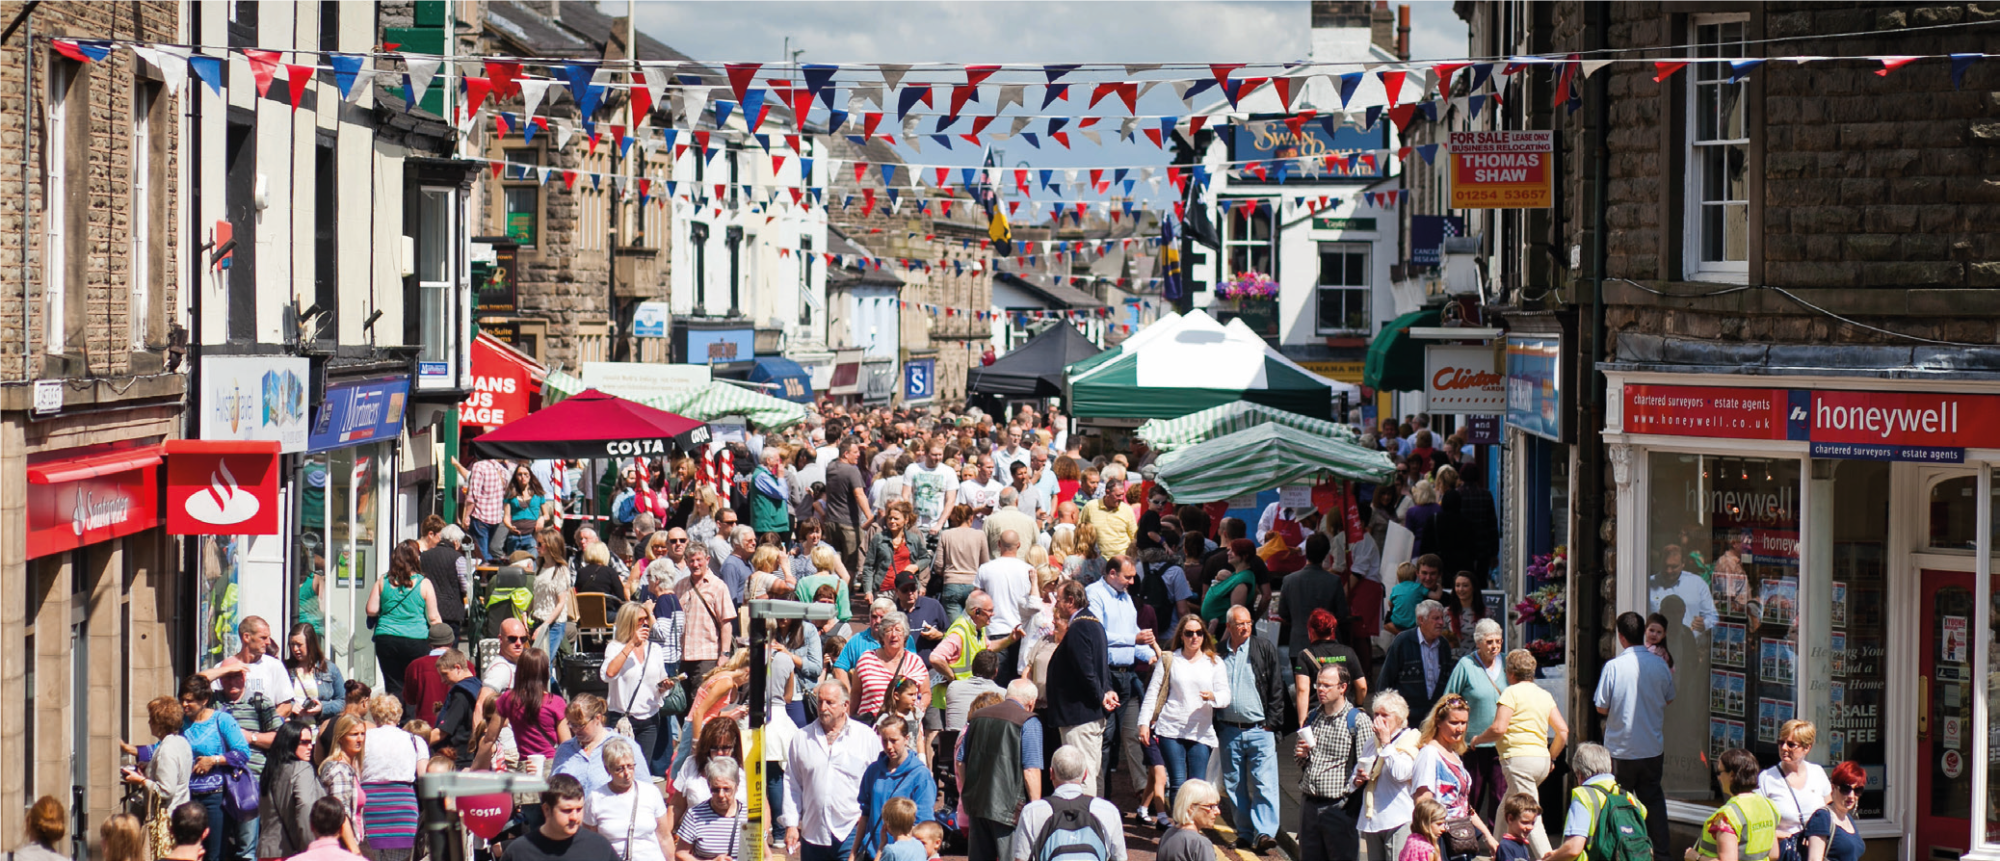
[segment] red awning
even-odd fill
[[[51,461],[28,466],[29,483],[39,485],[58,484],[153,467],[161,463],[163,459],[162,448],[159,444],[78,458]]]
[[[478,358],[477,348],[484,347],[491,349],[490,359],[506,362],[524,371],[532,385],[538,388],[547,375],[547,368],[531,356],[513,346],[485,332],[480,332],[475,339],[475,363]]]
[[[676,447],[687,451],[710,440],[706,423],[590,389],[477,437],[471,444],[485,456],[524,459],[584,458],[664,455]]]

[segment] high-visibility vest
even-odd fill
[[[1697,854],[1703,858],[1719,858],[1713,827],[1719,818],[1728,823],[1739,838],[1738,858],[1752,861],[1768,857],[1774,849],[1779,818],[1776,809],[1769,800],[1758,795],[1746,793],[1735,796],[1722,806],[1704,822],[1696,844]]]
[[[948,628],[945,635],[945,641],[956,637],[960,639],[960,647],[956,658],[948,664],[951,675],[950,681],[962,680],[971,677],[973,659],[982,651],[986,649],[987,641],[983,631],[967,614],[961,614]],[[933,707],[944,708],[946,684],[933,685]]]

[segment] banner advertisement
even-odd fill
[[[1623,430],[1629,433],[1753,440],[1809,441],[1812,457],[1934,463],[1963,463],[1965,448],[1982,445],[2000,416],[2000,395],[1627,384],[1624,396]]]
[[[1514,130],[1510,131],[1456,131],[1451,133],[1449,144],[1451,158],[1450,209],[1467,209],[1549,208],[1552,204],[1552,181],[1553,131]]]
[[[284,453],[304,452],[308,443],[306,386],[310,375],[308,358],[279,356],[203,356],[202,363],[203,412],[201,418],[201,438],[208,440],[271,440],[279,442]]]

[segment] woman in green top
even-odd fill
[[[801,602],[812,603],[820,586],[833,585],[838,589],[835,604],[836,622],[845,623],[851,617],[848,584],[838,552],[829,546],[821,545],[812,550],[808,557],[815,573],[800,579],[794,587],[794,593]]]
[[[373,640],[377,657],[385,674],[384,689],[392,696],[401,696],[405,671],[411,662],[427,654],[430,626],[441,622],[433,585],[421,575],[419,555],[414,540],[396,544],[391,552],[389,573],[375,582],[367,603],[367,615],[375,619]]]
[[[1239,605],[1248,607],[1251,596],[1255,594],[1254,572],[1250,568],[1250,559],[1255,555],[1256,547],[1247,539],[1240,538],[1232,541],[1227,548],[1227,556],[1232,572],[1225,577],[1216,578],[1204,596],[1200,609],[1201,616],[1211,629],[1211,636],[1220,637],[1220,625],[1230,607]]]
[[[1502,656],[1504,634],[1498,622],[1492,619],[1480,619],[1472,628],[1467,638],[1474,650],[1456,663],[1445,685],[1444,693],[1461,695],[1469,705],[1467,736],[1470,740],[1485,732],[1494,720],[1498,700],[1507,683]],[[1498,753],[1493,741],[1471,747],[1463,755],[1463,763],[1472,774],[1471,799],[1475,810],[1489,821],[1494,821],[1504,790],[1504,778],[1500,770]]]

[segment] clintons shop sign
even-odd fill
[[[1962,462],[1964,448],[2000,445],[2000,396],[1963,394],[1643,385],[1625,386],[1623,430],[1628,433],[1758,440],[1810,441],[1814,457],[1947,463]]]

